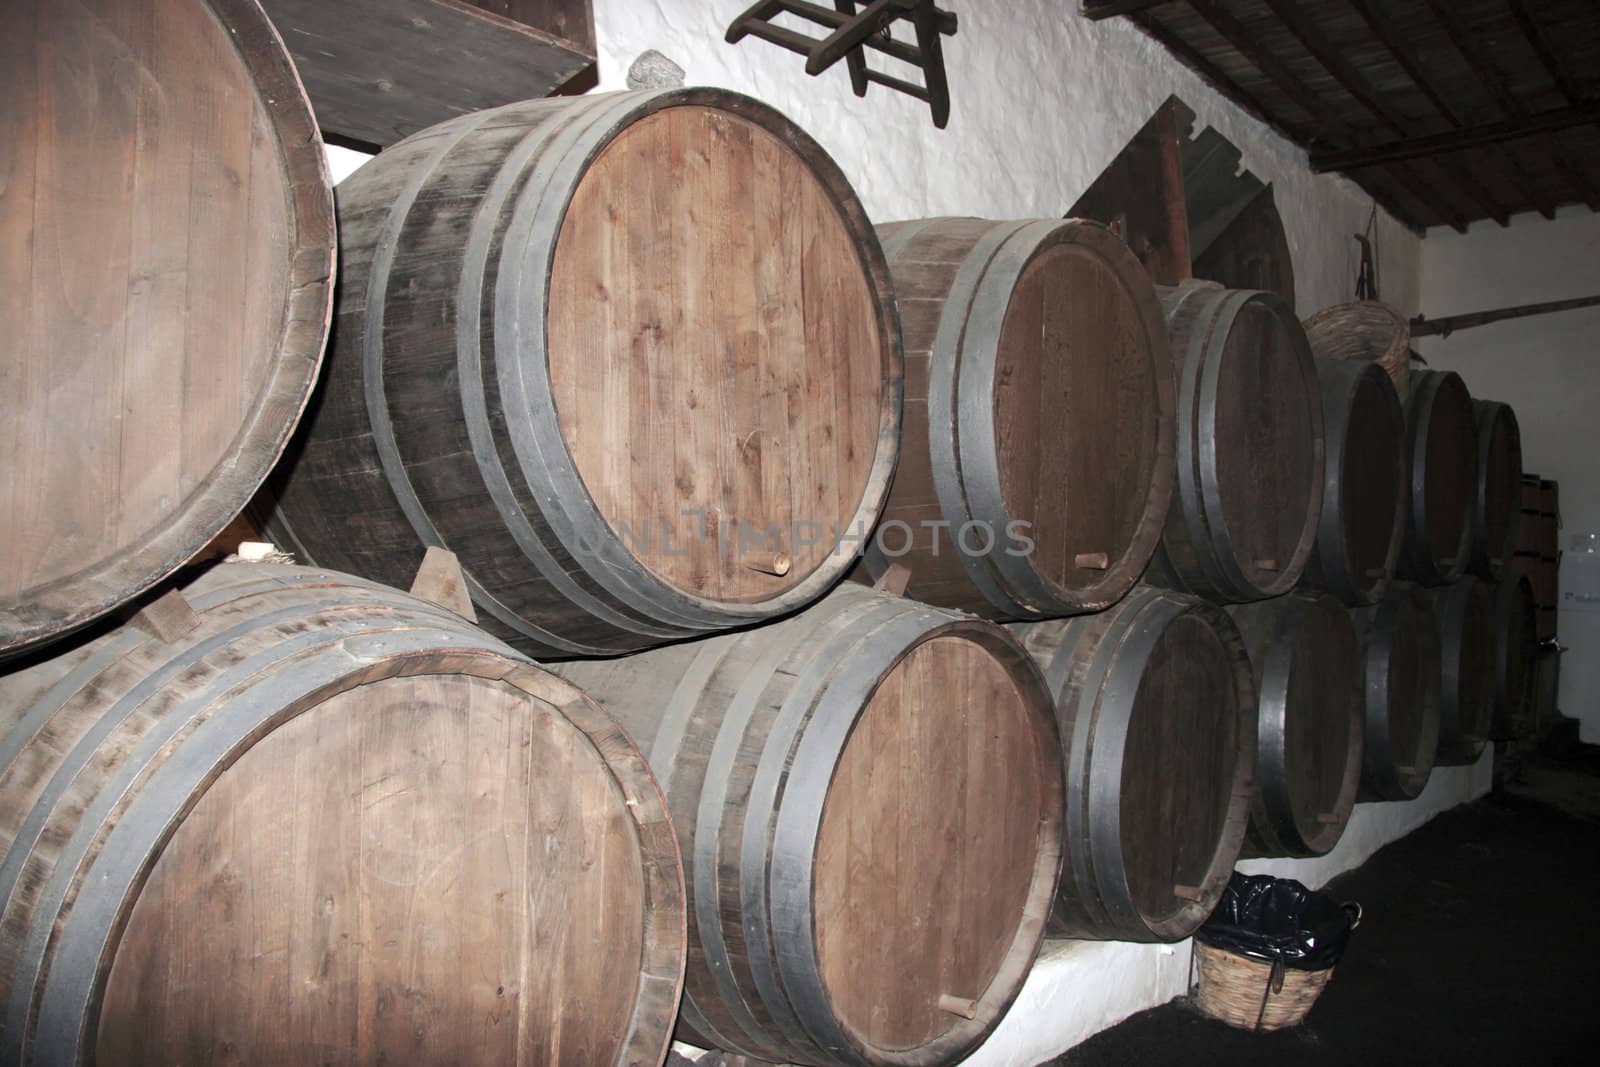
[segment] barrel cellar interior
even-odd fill
[[[1600,391],[1600,10],[1582,0],[758,0],[0,0],[0,1063],[914,1067],[1223,1062],[1563,1061],[1595,1038],[1582,977],[1600,933],[1583,915],[1600,825]]]

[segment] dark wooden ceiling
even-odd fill
[[[1490,218],[1504,225],[1512,214],[1531,210],[1552,218],[1557,207],[1576,203],[1600,211],[1600,0],[1081,0],[1086,18],[1128,17],[1219,91],[1308,150],[1313,170],[1345,172],[1399,219],[1418,229]]]

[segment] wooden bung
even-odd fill
[[[73,3],[7,3],[0,41],[0,278],[0,374],[7,439],[0,480],[0,655],[61,635],[131,600],[198,554],[245,506],[279,457],[315,383],[329,323],[335,248],[333,203],[320,137],[288,54],[255,0],[79,0]]]
[[[1173,288],[1158,287],[1178,377],[1177,472],[1161,545],[1144,580],[1225,603],[1258,600],[1289,591],[1300,578],[1314,542],[1323,502],[1324,454],[1323,408],[1310,349],[1300,324],[1281,299],[1267,292],[1225,289],[1208,282],[1190,281]]]
[[[1223,610],[1187,594],[1141,585],[1105,613],[1012,626],[1041,667],[1052,692],[1066,760],[1068,857],[1051,911],[1051,931],[1056,936],[1137,941],[1176,941],[1190,935],[1214,909],[1239,855],[1248,820],[1255,749],[1255,695],[1246,650],[1235,626]]]
[[[1364,710],[1362,774],[1357,801],[1414,800],[1426,785],[1435,761],[1440,731],[1441,651],[1438,630],[1425,596],[1414,583],[1392,581],[1383,600],[1373,606],[1351,610],[1362,643]]]
[[[1301,584],[1328,593],[1347,606],[1363,606],[1380,600],[1398,562],[1404,531],[1406,460],[1406,428],[1404,412],[1391,378],[1374,362],[1317,358],[1315,362],[1323,408],[1326,453],[1325,457],[1323,503],[1314,546]]]
[[[819,146],[773,108],[722,89],[696,88],[534,100],[462,116],[405,138],[363,166],[339,187],[342,280],[324,390],[293,453],[274,479],[269,531],[300,558],[403,586],[430,544],[457,555],[482,627],[541,658],[613,654],[763,621],[810,603],[845,574],[878,517],[898,450],[903,360],[889,277],[878,243],[847,180]]]
[[[1405,536],[1397,573],[1423,585],[1445,585],[1464,574],[1472,548],[1472,515],[1478,488],[1478,449],[1472,400],[1463,381],[1455,372],[1417,370],[1412,372],[1410,393],[1406,403],[1408,482]]]
[[[690,902],[690,955],[678,1035],[686,1041],[767,1062],[846,1067],[912,1067],[959,1062],[996,1027],[1034,962],[1062,860],[1062,755],[1049,695],[1035,665],[1011,636],[993,624],[848,582],[808,610],[765,627],[617,659],[563,663],[557,669],[591,693],[643,747],[664,790],[684,856]],[[949,990],[983,991],[968,1001]]]
[[[686,955],[683,871],[664,803],[644,758],[585,694],[439,606],[347,575],[275,564],[216,565],[181,591],[193,626],[164,638],[133,623],[0,678],[0,877],[0,1063],[167,1064],[232,1060],[243,1063],[660,1064],[669,1045]]]
[[[921,601],[996,618],[1037,618],[1099,610],[1117,601],[1142,573],[1157,543],[1171,490],[1175,395],[1166,332],[1149,278],[1120,238],[1096,222],[1054,219],[997,221],[967,218],[932,218],[878,227],[894,280],[907,354],[904,448],[884,512],[885,530],[868,548],[858,577],[869,581],[896,559],[913,571],[907,594]]]
[[[1363,731],[1362,660],[1359,639],[1346,609],[1330,595],[1297,594],[1228,608],[1248,648],[1258,696],[1256,782],[1244,854],[1254,857],[1306,857],[1326,854],[1337,844],[1353,811],[1361,775]]]

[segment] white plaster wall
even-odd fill
[[[1473,395],[1502,400],[1516,407],[1521,430],[1525,469],[1559,481],[1563,519],[1561,546],[1565,550],[1574,536],[1600,530],[1600,306],[1504,322],[1421,341],[1419,351],[1432,365],[1460,372]],[[1509,228],[1478,222],[1465,235],[1433,230],[1424,244],[1422,307],[1432,317],[1527,303],[1600,294],[1600,216],[1581,208],[1562,210],[1553,222],[1534,215],[1518,216]],[[1582,741],[1600,743],[1600,603],[1565,598],[1595,577],[1596,560],[1568,553],[1560,577],[1564,597],[1558,617],[1559,640],[1570,649],[1562,658],[1560,702],[1563,712],[1580,719]]]

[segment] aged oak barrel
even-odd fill
[[[1376,363],[1316,359],[1316,367],[1322,392],[1326,449],[1322,511],[1313,548],[1302,580],[1305,586],[1326,591],[1350,607],[1380,601],[1397,564],[1404,531],[1406,479],[1406,426],[1403,410],[1389,378]]]
[[[1526,732],[1532,688],[1532,668],[1538,645],[1537,613],[1531,585],[1525,576],[1509,572],[1494,588],[1492,609],[1494,636],[1494,712],[1490,736],[1495,739],[1511,739]]]
[[[996,220],[938,218],[880,226],[906,339],[905,441],[879,533],[866,553],[864,570],[875,579],[896,559],[912,571],[906,594],[925,602],[1003,618],[1056,616],[1100,609],[1118,600],[1144,571],[1161,533],[1173,482],[1174,382],[1165,328],[1152,285],[1139,262],[1118,237],[1099,223],[1076,220]]]
[[[1279,298],[1265,292],[1223,289],[1210,283],[1194,282],[1171,288],[1159,288],[1178,374],[1177,472],[1175,490],[1162,540],[1146,580],[1222,602],[1251,601],[1289,591],[1301,575],[1315,539],[1322,506],[1324,465],[1323,407],[1313,361],[1300,324]]]
[[[683,850],[690,900],[690,950],[679,1036],[768,1062],[828,1065],[937,1065],[957,1063],[996,1026],[1020,988],[1040,943],[1061,861],[1062,793],[1060,750],[1049,698],[1037,669],[1010,635],[992,624],[849,583],[805,612],[767,627],[612,660],[564,663],[557,669],[586,688],[639,741],[662,785]]]
[[[1353,810],[1361,776],[1363,725],[1363,666],[1359,639],[1347,610],[1333,597],[1293,595],[1226,609],[1240,629],[1249,651],[1258,698],[1256,780],[1245,854],[1256,856],[1313,856],[1325,854],[1340,840]]]
[[[1358,801],[1413,800],[1426,785],[1436,759],[1440,729],[1441,655],[1439,633],[1425,595],[1412,583],[1393,582],[1381,603],[1352,611],[1362,642],[1365,722],[1362,777]]]
[[[1477,487],[1471,514],[1471,550],[1469,567],[1476,576],[1492,582],[1501,578],[1518,546],[1522,491],[1522,462],[1519,425],[1513,409],[1506,403],[1474,399],[1472,403],[1478,448]]]
[[[523,650],[551,657],[618,652],[751,623],[798,608],[827,590],[852,564],[881,505],[897,451],[902,361],[897,320],[879,244],[841,172],[806,135],[772,108],[721,89],[689,89],[532,101],[465,116],[425,130],[386,150],[339,186],[339,217],[345,261],[326,381],[281,485],[271,534],[309,560],[393,584],[407,582],[429,544],[459,556],[482,626]]]
[[[582,692],[435,605],[345,575],[265,564],[222,564],[93,642],[0,679],[0,1007],[0,1061],[13,1064],[336,1063],[507,1063],[658,1064],[666,1055],[686,954],[682,873],[666,807],[641,755]]]
[[[245,506],[285,446],[315,380],[328,327],[335,242],[332,199],[319,134],[284,46],[254,0],[82,0],[72,3],[7,3],[0,42],[0,393],[5,426],[0,442],[0,654],[62,633],[110,611],[174,571],[212,539]]]
[[[1449,586],[1426,590],[1439,631],[1441,659],[1440,722],[1436,762],[1441,765],[1463,765],[1475,763],[1491,733],[1495,692],[1495,632],[1492,588],[1469,574]]]
[[[1066,761],[1067,858],[1051,915],[1051,932],[1061,936],[1136,941],[1177,941],[1189,935],[1213,911],[1239,855],[1250,812],[1256,704],[1247,654],[1235,625],[1221,609],[1186,594],[1139,585],[1121,603],[1097,615],[1014,625],[1028,651],[1039,661],[1054,695]]]
[[[1398,572],[1412,580],[1429,586],[1450,583],[1466,571],[1472,544],[1472,515],[1478,487],[1478,449],[1472,400],[1462,380],[1455,372],[1414,370],[1406,406],[1408,447],[1408,494],[1406,532]]]

